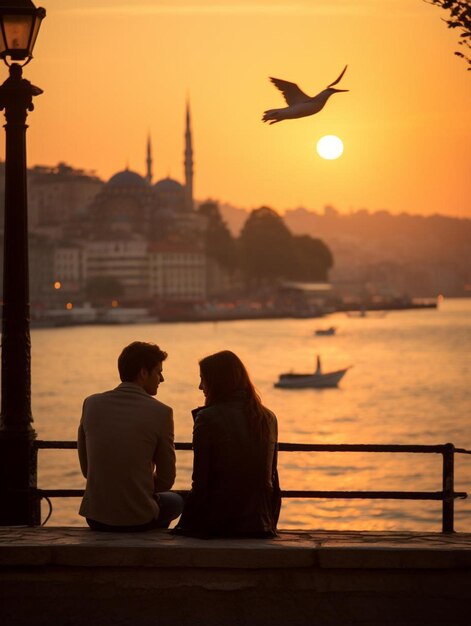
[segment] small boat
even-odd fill
[[[309,374],[286,373],[280,374],[279,379],[274,385],[277,388],[327,388],[336,387],[350,367],[349,367],[331,372],[322,373],[319,355],[317,358],[317,367],[315,372]]]
[[[324,329],[316,329],[315,331],[315,335],[318,336],[330,336],[334,335],[336,331],[336,327],[332,326],[331,327]]]

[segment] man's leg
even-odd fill
[[[171,521],[179,517],[183,511],[184,501],[180,495],[172,492],[161,492],[155,495],[160,510],[156,523],[155,528],[168,528]]]

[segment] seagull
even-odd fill
[[[264,112],[262,120],[271,124],[279,122],[286,119],[294,119],[312,115],[319,112],[324,106],[331,95],[335,93],[350,91],[348,90],[334,88],[334,85],[338,84],[347,69],[347,64],[338,78],[325,89],[312,98],[307,95],[294,83],[271,77],[269,78],[272,82],[282,93],[289,107],[268,110]]]

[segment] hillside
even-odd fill
[[[361,210],[344,216],[332,207],[326,207],[322,213],[300,208],[289,210],[284,215],[285,222],[294,234],[306,234],[323,239],[335,256],[335,267],[331,274],[332,281],[370,283],[383,290],[387,288],[399,293],[427,297],[443,294],[449,296],[471,295],[471,219],[447,217],[439,215],[423,216],[404,213],[395,216],[385,211],[372,212]],[[233,233],[238,233],[248,215],[247,211],[223,204],[221,211]]]

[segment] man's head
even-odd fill
[[[158,386],[164,379],[162,373],[162,363],[167,357],[167,353],[162,350],[156,345],[151,343],[135,341],[124,348],[118,359],[118,366],[121,382],[132,382],[139,385],[150,395],[156,395]]]

